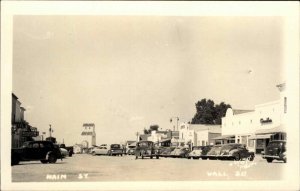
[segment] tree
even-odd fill
[[[144,128],[144,134],[151,134],[152,131],[158,131],[159,127],[159,125],[155,125],[157,124],[153,125],[150,125],[149,129]]]
[[[195,104],[196,108],[196,113],[193,118],[191,122],[191,124],[221,124],[221,118],[225,116],[226,112],[227,109],[232,107],[228,104],[224,104],[226,103],[222,102],[219,104],[215,105],[214,101],[210,100],[211,99],[205,100],[207,99],[201,99],[203,100],[199,101]]]

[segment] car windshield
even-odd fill
[[[147,147],[152,145],[152,143],[150,142],[142,142],[138,143],[138,146],[141,147]]]
[[[271,147],[281,147],[283,144],[283,142],[270,142],[268,146]]]
[[[120,145],[118,144],[113,144],[112,143],[111,148],[120,148]]]

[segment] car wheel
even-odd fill
[[[92,152],[92,155],[95,156],[97,154],[94,152]]]
[[[48,158],[48,162],[51,163],[56,163],[57,159],[57,158],[54,154],[50,154]]]
[[[253,161],[254,159],[254,155],[250,155],[249,158],[250,161]]]
[[[287,159],[283,159],[283,162],[286,163],[287,161]]]
[[[69,157],[72,157],[73,153],[71,152],[69,152]]]
[[[159,159],[159,156],[156,156],[156,159]]]
[[[122,156],[123,156],[123,154],[119,155]]]
[[[236,161],[239,161],[240,159],[239,153],[238,155],[237,153],[234,157],[235,162]]]
[[[153,159],[153,156],[150,156],[150,159]]]
[[[143,160],[144,158],[143,154],[142,156],[141,154],[142,158]]]
[[[273,159],[272,158],[268,158],[266,159],[268,163],[272,163]]]
[[[137,161],[138,157],[137,154],[135,158]]]
[[[45,164],[49,162],[46,160],[41,160],[41,163]]]

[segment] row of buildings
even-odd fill
[[[286,130],[287,98],[285,91],[285,83],[277,85],[277,87],[280,92],[280,99],[275,101],[257,105],[255,105],[254,110],[241,110],[227,109],[225,117],[222,118],[222,125],[203,125],[183,123],[180,125],[178,131],[152,131],[151,134],[145,134],[139,135],[138,140],[147,140],[152,141],[161,146],[200,146],[230,143],[238,143],[245,144],[248,148],[248,149],[257,153],[264,151],[267,145],[270,140],[286,140]]]
[[[11,127],[12,133],[11,131],[12,140],[11,144],[12,148],[17,148],[22,146],[25,141],[30,141],[39,136],[39,132],[36,127],[32,127],[25,119],[24,116],[24,112],[27,110],[23,107],[21,107],[21,102],[19,101],[17,96],[13,93],[12,94],[12,105],[11,124],[12,129]]]

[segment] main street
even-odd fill
[[[212,180],[279,180],[282,176],[286,164],[279,162],[268,163],[259,156],[256,156],[255,160],[251,162],[239,161],[201,160],[169,158],[149,159],[141,159],[135,160],[135,156],[94,156],[86,154],[76,154],[63,160],[59,160],[54,164],[43,164],[38,161],[22,162],[18,165],[12,167],[12,178],[13,182],[34,182],[57,181],[160,181],[180,181],[184,180],[189,181]]]

